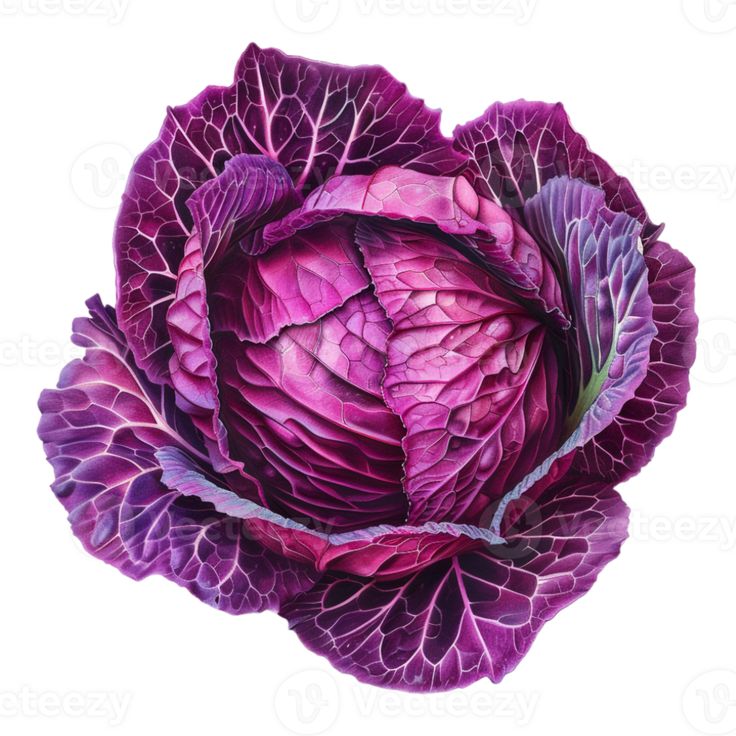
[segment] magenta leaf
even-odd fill
[[[369,280],[354,244],[352,227],[344,223],[333,222],[321,224],[292,236],[277,245],[269,246],[267,252],[259,256],[249,255],[235,248],[207,278],[213,330],[234,332],[239,339],[254,342],[266,342],[280,333],[284,327],[314,322],[369,286]]]
[[[332,665],[368,684],[420,692],[448,690],[466,685],[486,676],[496,683],[515,668],[546,621],[590,589],[601,569],[616,556],[627,533],[628,509],[610,485],[570,480],[547,490],[532,513],[520,521],[508,547],[472,550],[435,563],[414,574],[390,580],[367,579],[342,573],[327,573],[312,589],[285,603],[280,611],[307,647],[328,658]]]
[[[520,463],[526,472],[550,450],[560,412],[555,410],[555,370],[544,371],[545,328],[521,306],[506,297],[488,273],[434,237],[399,226],[360,221],[355,234],[380,301],[394,326],[388,341],[387,370],[383,393],[388,404],[401,418],[407,432],[402,444],[406,456],[404,485],[410,500],[408,523],[445,520],[456,521],[469,509],[490,480],[498,497],[508,488],[495,482],[507,478]]]
[[[434,176],[396,167],[384,167],[369,175],[334,177],[309,195],[302,206],[264,228],[263,236],[265,243],[275,243],[323,222],[345,215],[358,217],[377,216],[393,220],[405,220],[420,225],[430,225],[455,238],[458,244],[473,253],[496,274],[544,313],[548,313],[558,326],[566,327],[570,325],[565,313],[559,284],[551,264],[528,233],[493,201],[478,196],[465,178]]]
[[[406,516],[406,498],[401,485],[403,455],[400,442],[403,431],[400,421],[384,404],[379,387],[383,376],[388,320],[371,292],[365,290],[315,324],[287,328],[266,344],[242,342],[232,333],[214,333],[218,365],[222,421],[227,429],[231,455],[257,477],[267,490],[267,504],[276,511],[337,530],[359,528],[382,523],[400,523]]]

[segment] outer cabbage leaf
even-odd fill
[[[686,257],[663,242],[655,242],[648,247],[645,257],[648,272],[649,294],[653,302],[653,319],[658,333],[651,344],[648,373],[632,398],[627,402],[611,424],[576,453],[574,467],[582,474],[619,483],[634,475],[650,460],[658,443],[672,432],[677,412],[685,405],[689,387],[688,374],[695,358],[696,347],[697,317],[694,310],[694,268]]]
[[[542,495],[533,521],[522,519],[509,539],[510,547],[472,550],[446,559],[411,575],[391,580],[372,580],[344,574],[326,574],[314,588],[284,604],[280,612],[308,648],[327,657],[333,666],[369,684],[412,691],[446,690],[467,685],[486,675],[496,683],[517,665],[546,621],[590,589],[602,567],[615,557],[627,533],[628,509],[610,485],[567,479]]]
[[[423,101],[411,96],[403,85],[380,66],[345,67],[288,56],[274,49],[262,50],[252,44],[240,59],[236,71],[237,117],[260,152],[278,159],[289,171],[299,190],[310,190],[331,176],[370,173],[379,165],[394,164],[433,174],[454,173],[466,160],[439,131],[439,111],[426,109]]]
[[[520,100],[509,103],[495,103],[479,118],[454,129],[455,147],[469,156],[468,174],[476,191],[491,198],[503,207],[516,211],[516,216],[521,217],[525,202],[538,193],[546,182],[558,176],[577,177],[604,190],[607,205],[614,211],[628,214],[640,223],[645,244],[656,239],[662,228],[653,225],[629,181],[617,175],[603,159],[589,150],[586,140],[572,128],[562,105]]]
[[[548,248],[558,259],[567,276],[570,298],[575,317],[576,355],[580,365],[577,399],[567,420],[567,437],[560,447],[505,496],[494,515],[493,528],[500,531],[506,506],[530,488],[549,471],[555,461],[585,444],[613,422],[644,379],[648,371],[650,346],[657,331],[652,315],[653,309],[648,289],[646,265],[640,251],[640,224],[624,213],[615,213],[606,206],[604,192],[579,180],[560,177],[551,180],[524,206],[524,215],[534,237]]]
[[[380,67],[350,68],[310,61],[250,45],[238,63],[233,86],[209,88],[185,105],[170,108],[157,140],[138,157],[129,178],[116,229],[115,248],[118,277],[117,318],[138,363],[155,382],[166,382],[171,351],[165,325],[166,313],[174,294],[176,275],[194,222],[185,204],[192,193],[206,181],[222,173],[225,162],[238,153],[262,154],[284,165],[300,191],[308,191],[332,175],[369,173],[384,164],[403,165],[432,174],[453,174],[465,159],[439,131],[439,114],[408,93],[405,87]]]
[[[190,421],[176,409],[172,390],[150,383],[135,365],[114,322],[113,313],[96,298],[89,301],[91,318],[74,321],[74,341],[87,349],[85,359],[72,361],[63,371],[57,390],[43,391],[39,404],[42,414],[39,433],[56,477],[52,489],[68,512],[72,529],[88,551],[136,580],[157,573],[183,586],[206,603],[233,614],[275,608],[283,599],[308,588],[317,577],[313,569],[269,551],[249,535],[242,520],[232,520],[201,500],[184,497],[161,484],[161,469],[154,453],[161,447],[172,445],[192,456],[207,461]]]

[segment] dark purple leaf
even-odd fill
[[[243,521],[229,519],[205,502],[185,497],[161,484],[161,469],[155,455],[159,447],[172,446],[206,462],[206,457],[188,420],[176,412],[171,389],[151,384],[137,369],[111,316],[97,298],[89,301],[91,318],[75,321],[75,341],[87,349],[85,359],[72,361],[63,371],[58,389],[43,392],[39,404],[43,416],[38,431],[55,474],[53,490],[68,512],[73,531],[90,553],[137,579],[158,573],[183,586],[209,604],[233,614],[276,608],[283,599],[309,587],[316,577],[311,569],[273,553],[247,535]]]
[[[455,147],[469,156],[468,174],[477,192],[491,198],[503,207],[515,210],[519,216],[525,203],[538,192],[548,180],[561,176],[579,178],[604,190],[607,204],[613,211],[627,213],[642,224],[645,243],[653,240],[661,230],[650,221],[644,208],[629,181],[617,175],[603,159],[590,151],[585,138],[574,130],[562,105],[519,100],[511,103],[495,103],[479,118],[457,128],[454,132]]]
[[[540,499],[538,507],[522,521],[506,547],[473,550],[436,563],[416,573],[393,580],[371,580],[343,574],[326,574],[314,588],[284,604],[280,611],[308,648],[328,658],[335,667],[369,684],[421,692],[446,690],[467,685],[485,676],[497,683],[517,665],[546,621],[590,589],[601,569],[616,556],[627,533],[628,509],[614,490],[607,484],[570,481],[549,489]]]

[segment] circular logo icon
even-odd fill
[[[326,30],[335,22],[339,13],[339,0],[273,0],[276,14],[282,23],[289,29],[299,33],[314,33]]]
[[[503,535],[506,541],[497,545],[486,542],[486,546],[493,550],[493,555],[501,559],[512,561],[528,557],[535,549],[541,538],[538,534],[527,535],[527,531],[539,528],[542,521],[542,514],[540,506],[534,501],[530,501],[522,494],[520,498],[511,501],[505,506],[502,514],[496,505],[489,506],[481,515],[477,525],[481,528],[492,530],[498,526],[505,531]],[[501,520],[513,520],[507,529],[501,524]]]
[[[333,725],[337,718],[340,706],[338,689],[334,678],[329,674],[321,670],[305,670],[291,676],[282,682],[274,695],[274,707],[277,718],[285,728],[296,734],[303,736],[310,736],[323,733]]]
[[[716,318],[700,321],[697,340],[697,358],[692,370],[693,377],[701,383],[712,385],[722,385],[736,380],[736,320],[727,318]]]
[[[687,20],[698,30],[708,33],[724,33],[736,29],[736,0],[682,0],[682,9]]]
[[[125,186],[126,179],[134,158],[130,151],[122,145],[114,143],[101,143],[89,148],[79,155],[72,165],[70,177],[72,190],[84,204],[99,209],[110,209],[118,206]]]
[[[683,694],[682,701],[683,712],[690,725],[701,733],[711,736],[723,736],[736,732],[736,672],[726,669],[709,671],[698,676],[688,685]]]

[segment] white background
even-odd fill
[[[269,734],[466,734],[723,734],[736,731],[734,428],[736,424],[736,167],[734,73],[736,58],[736,4],[716,0],[591,2],[587,0],[347,0],[305,1],[298,15],[296,0],[186,2],[175,0],[0,0],[0,191],[2,259],[0,294],[2,501],[0,508],[0,732],[14,736],[49,734]],[[666,239],[685,252],[698,267],[697,305],[702,324],[692,392],[675,430],[643,473],[619,489],[632,509],[631,538],[591,591],[544,628],[524,661],[498,687],[484,681],[452,695],[416,696],[362,686],[305,649],[276,614],[231,617],[207,607],[176,586],[155,577],[138,584],[82,552],[48,486],[53,476],[35,435],[39,390],[54,385],[67,355],[71,319],[84,312],[83,301],[98,291],[108,303],[115,293],[111,241],[116,206],[131,158],[156,136],[167,104],[184,103],[208,84],[228,84],[239,55],[250,41],[306,56],[346,64],[381,63],[433,107],[443,107],[443,131],[477,116],[494,100],[535,99],[564,102],[575,127],[586,135],[593,149],[631,176],[654,220],[667,222]]]

